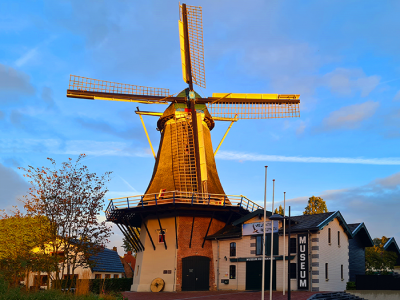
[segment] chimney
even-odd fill
[[[112,250],[117,252],[117,247],[113,247],[113,249]]]

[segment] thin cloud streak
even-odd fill
[[[133,147],[126,143],[120,142],[102,142],[90,140],[74,140],[64,141],[57,139],[4,139],[0,141],[0,153],[52,153],[57,154],[78,155],[82,153],[95,156],[115,156],[138,157],[152,157],[150,149],[138,147]]]
[[[287,162],[310,163],[330,163],[353,164],[383,165],[400,165],[400,158],[395,157],[391,158],[357,158],[335,157],[307,157],[289,156],[267,155],[248,153],[235,152],[225,151],[220,151],[215,158],[225,160],[250,161],[264,161]]]

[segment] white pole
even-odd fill
[[[262,288],[261,299],[264,300],[264,293],[265,285],[264,287],[265,273],[265,241],[266,223],[265,224],[266,216],[266,199],[267,179],[267,170],[268,166],[265,166],[265,181],[264,200],[264,209],[263,228],[263,247],[262,254],[263,252],[262,259]]]
[[[273,236],[274,226],[274,222],[272,219],[271,224],[271,250],[270,269],[270,300],[272,300],[272,290],[273,264]],[[273,179],[273,187],[272,206],[272,213],[274,213],[274,191],[275,179]]]
[[[285,288],[286,290],[285,283],[285,248],[286,250],[285,245],[285,196],[286,192],[284,192],[284,202],[283,215],[284,219],[283,220],[283,295],[285,295]]]

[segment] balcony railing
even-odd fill
[[[198,205],[207,206],[240,207],[250,212],[252,212],[258,209],[262,209],[261,206],[242,195],[228,195],[220,194],[198,193],[175,191],[163,191],[159,193],[132,196],[128,197],[116,198],[110,199],[110,202],[105,212],[107,219],[114,212],[123,209],[129,209],[137,207],[143,207],[156,206],[168,204],[185,204],[193,206]]]

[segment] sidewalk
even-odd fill
[[[261,300],[261,291],[254,292],[250,291],[194,291],[192,292],[162,292],[158,293],[144,292],[125,292],[122,294],[130,300],[145,300],[149,299],[162,300],[189,300],[194,299],[203,300],[238,300],[242,299],[249,300]],[[306,300],[313,295],[319,292],[311,292],[291,291],[291,300]],[[281,291],[273,292],[272,300],[288,300],[287,292],[284,296]],[[269,300],[269,292],[265,292],[264,300]]]

